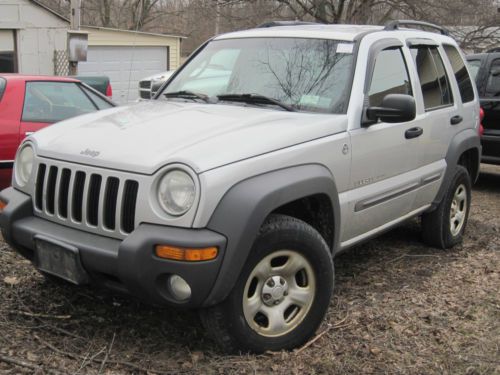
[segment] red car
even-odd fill
[[[95,90],[75,79],[66,77],[36,76],[31,76],[11,74],[0,74],[0,190],[10,186],[13,162],[17,148],[24,138],[34,132],[56,122],[80,115],[116,106],[113,102]]]

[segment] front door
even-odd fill
[[[342,238],[343,246],[348,246],[350,242],[354,242],[379,227],[397,220],[409,212],[415,193],[409,177],[414,169],[418,145],[418,132],[414,132],[415,121],[404,123],[387,123],[379,122],[367,127],[362,126],[350,131],[352,147],[351,189],[346,198],[350,203],[348,224],[343,228]],[[401,44],[394,47],[389,47],[377,53],[374,65],[370,81],[366,84],[369,106],[380,106],[384,97],[388,94],[405,94],[412,95],[412,88]]]

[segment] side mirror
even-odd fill
[[[390,123],[408,122],[415,119],[416,113],[416,106],[414,98],[412,96],[403,94],[388,94],[383,99],[380,107],[368,107],[366,110],[366,115],[365,117],[367,120],[364,125],[368,125],[376,123],[379,120],[383,122]]]

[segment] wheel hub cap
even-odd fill
[[[280,304],[285,298],[288,294],[288,285],[287,281],[283,278],[279,276],[273,276],[267,279],[262,289],[262,293],[261,294],[263,302],[268,306],[272,306]]]
[[[450,214],[450,230],[452,235],[457,236],[460,232],[465,222],[467,211],[467,196],[466,189],[464,185],[459,185],[456,190],[451,203]]]

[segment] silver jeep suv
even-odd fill
[[[435,33],[402,27],[402,22],[393,22],[384,27],[290,23],[272,23],[259,28],[217,36],[199,48],[165,84],[155,100],[102,111],[66,121],[29,136],[17,151],[13,187],[0,192],[0,224],[5,240],[41,272],[77,284],[98,283],[138,297],[153,304],[199,309],[203,323],[224,350],[261,351],[297,348],[315,333],[328,308],[334,285],[334,256],[411,218],[421,216],[423,240],[433,247],[448,248],[462,241],[471,202],[471,184],[478,176],[480,154],[478,97],[456,42],[437,26]]]

